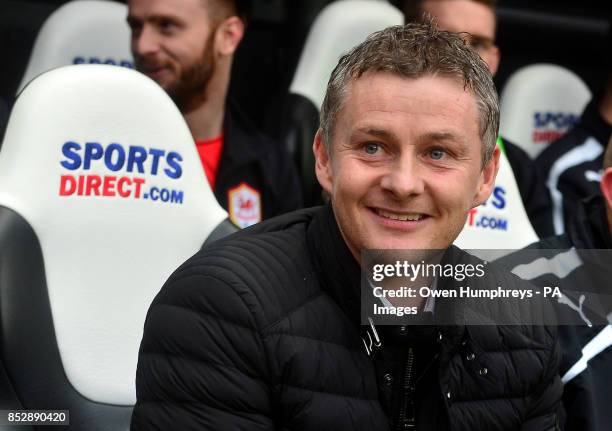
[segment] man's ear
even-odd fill
[[[608,208],[612,209],[612,167],[611,167],[604,170],[601,180],[600,187],[603,196],[607,204]]]
[[[245,27],[244,23],[238,16],[231,16],[220,23],[216,30],[215,39],[215,47],[217,53],[223,56],[229,56],[234,54],[244,35]]]
[[[323,190],[331,195],[333,182],[332,179],[332,169],[329,150],[323,142],[323,134],[321,129],[319,129],[315,136],[313,144],[313,151],[315,159],[315,171],[317,179]],[[327,145],[331,145],[328,142]]]
[[[480,175],[478,187],[472,204],[472,208],[482,204],[489,198],[493,190],[500,164],[500,148],[496,144],[496,146],[490,160],[486,164],[482,170]]]

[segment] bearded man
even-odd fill
[[[230,219],[240,227],[246,227],[267,218],[302,207],[301,189],[295,167],[284,148],[259,133],[251,123],[240,113],[236,104],[226,101],[234,55],[243,37],[249,9],[248,0],[128,0],[129,11],[127,20],[132,32],[131,47],[137,69],[158,83],[169,95],[183,114],[196,143],[206,176],[219,202],[229,213]]]

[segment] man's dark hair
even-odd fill
[[[253,0],[202,0],[205,6],[209,6],[212,2],[217,7],[217,11],[213,10],[213,19],[221,20],[232,15],[238,16],[245,24],[248,23],[252,15]]]
[[[425,18],[423,14],[422,5],[426,0],[398,0],[398,6],[402,11],[405,17],[405,22],[423,22]],[[482,4],[494,10],[497,4],[497,0],[470,0]],[[429,0],[432,1],[454,1],[452,0]]]
[[[246,22],[250,20],[252,16],[253,2],[252,0],[231,0],[234,4],[234,10],[236,11],[236,15]]]

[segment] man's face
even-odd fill
[[[445,249],[452,243],[464,226],[468,210],[485,201],[492,189],[498,165],[499,151],[495,152],[492,160],[481,170],[482,148],[475,98],[453,79],[438,77],[406,78],[384,73],[365,74],[351,83],[343,107],[337,115],[332,142],[326,151],[318,134],[314,145],[317,175],[322,186],[330,195],[336,218],[345,240],[354,256],[359,260],[361,251],[368,249]]]
[[[468,42],[487,64],[493,76],[497,72],[499,60],[499,50],[495,44],[495,29],[496,23],[494,11],[485,5],[471,0],[424,0],[421,9],[434,17],[440,29],[457,33],[469,32],[470,36],[466,36]]]
[[[215,28],[202,0],[128,0],[129,9],[128,22],[132,30],[131,47],[137,69],[157,82],[172,97],[179,108],[184,109],[195,103],[196,105],[205,100],[206,87],[215,70],[215,61],[214,46]]]

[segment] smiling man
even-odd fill
[[[195,141],[205,174],[218,201],[229,213],[230,219],[240,227],[246,227],[267,218],[302,207],[301,189],[295,167],[285,149],[259,133],[233,102],[226,102],[234,54],[243,37],[249,9],[249,0],[128,0],[129,11],[127,20],[132,32],[131,47],[137,69],[155,81],[169,94],[183,114]]]
[[[416,429],[423,430],[555,430],[560,392],[555,331],[542,326],[444,326],[379,328],[383,349],[377,357],[364,346],[363,335],[372,328],[360,326],[360,269],[363,253],[370,249],[453,249],[452,244],[465,222],[469,209],[487,200],[498,170],[499,150],[494,146],[499,118],[496,92],[484,62],[456,36],[427,25],[411,24],[378,31],[341,58],[331,77],[321,111],[321,125],[314,142],[317,178],[332,200],[327,206],[299,211],[266,222],[209,245],[178,269],[158,294],[149,310],[140,351],[137,376],[137,401],[131,429],[360,430]],[[439,313],[440,304],[430,305],[428,312]]]
[[[375,74],[367,71],[362,77],[351,84],[344,107],[333,125],[325,123],[315,142],[317,176],[323,188],[331,194],[334,212],[344,238],[353,255],[359,260],[362,249],[432,249],[448,247],[462,230],[467,212],[489,196],[497,168],[498,152],[483,150],[476,100],[455,77],[428,75],[412,80],[384,71]],[[324,106],[325,116],[332,107],[333,89]],[[489,130],[495,124],[482,124]]]

